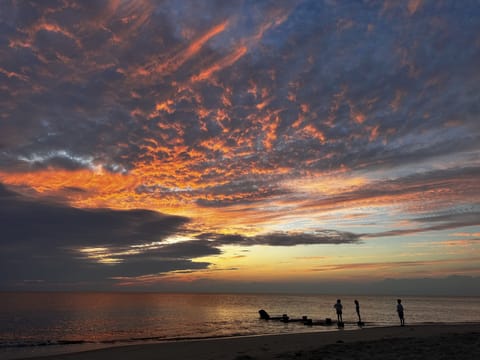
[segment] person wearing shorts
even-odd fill
[[[343,306],[340,299],[338,299],[336,303],[333,307],[336,309],[337,319],[337,320],[339,324],[343,324],[342,312]]]

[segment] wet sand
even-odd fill
[[[40,357],[45,360],[97,360],[106,359],[125,360],[129,359],[138,360],[172,359],[183,360],[261,360],[274,359],[293,360],[366,359],[370,360],[380,359],[384,360],[395,359],[420,359],[424,360],[437,359],[480,359],[480,324],[444,325],[422,325],[399,327],[365,328],[357,330],[338,330],[326,332],[213,339],[182,341],[115,347],[78,353]]]

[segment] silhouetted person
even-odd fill
[[[361,323],[360,306],[358,300],[354,300],[356,312],[358,317],[358,321],[359,325]]]
[[[336,303],[333,307],[336,309],[337,319],[339,326],[340,326],[343,324],[342,313],[343,306],[340,299],[338,299]]]
[[[401,299],[398,299],[397,302],[397,312],[400,320],[401,326],[403,326],[405,325],[404,316],[404,309],[402,304],[401,303]]]

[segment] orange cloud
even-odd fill
[[[158,116],[159,112],[163,111],[168,113],[171,114],[176,111],[173,109],[174,102],[170,99],[163,102],[156,103],[155,108],[156,112],[152,113],[149,117],[153,117]]]
[[[309,124],[310,125],[306,125],[303,129],[303,132],[309,137],[319,140],[321,142],[325,142],[326,140],[326,138],[323,132],[315,128],[313,125]]]
[[[399,110],[403,97],[406,95],[405,92],[398,90],[397,90],[395,94],[395,98],[394,99],[390,104],[391,107],[393,111],[397,112]]]
[[[480,232],[475,233],[463,232],[458,232],[460,233],[456,233],[452,234],[453,236],[464,237],[480,237]]]
[[[155,67],[155,71],[162,74],[166,74],[174,72],[178,69],[186,62],[198,53],[209,40],[226,30],[228,24],[227,20],[210,29],[202,35],[189,45],[186,49],[181,51],[177,54],[163,62]]]
[[[276,8],[268,15],[266,20],[260,26],[256,34],[252,38],[254,43],[258,43],[263,37],[267,31],[271,29],[279,26],[285,22],[288,18],[291,10],[286,9]]]
[[[412,15],[420,8],[422,4],[422,0],[409,0],[407,6],[408,10],[410,15]]]
[[[9,78],[15,78],[19,79],[23,81],[27,81],[30,79],[26,76],[15,72],[8,71],[2,68],[0,68],[0,74],[2,74]]]
[[[142,182],[137,176],[117,174],[105,172],[95,172],[88,170],[67,171],[61,170],[44,170],[30,173],[8,173],[0,172],[0,181],[11,186],[23,193],[31,196],[58,199],[62,199],[73,206],[90,208],[103,207],[122,209],[131,209],[140,207],[174,212],[171,204],[166,200],[157,200],[151,199],[145,194],[138,194],[135,189]],[[146,200],[145,206],[141,203]]]
[[[273,146],[274,141],[277,139],[277,131],[280,121],[279,115],[275,115],[271,117],[269,121],[264,122],[262,129],[264,134],[264,145],[267,150],[271,150]]]
[[[436,266],[444,264],[461,264],[465,262],[475,262],[480,261],[480,257],[472,257],[468,258],[443,259],[425,260],[400,261],[384,262],[358,263],[335,264],[319,266],[311,269],[313,271],[343,271],[347,270],[358,271],[383,271],[389,269],[391,270],[401,268],[416,268],[425,266],[429,267],[432,266]]]
[[[370,132],[369,141],[371,142],[377,139],[379,135],[379,125],[375,126],[370,128]]]
[[[232,65],[236,62],[246,54],[248,50],[246,46],[241,46],[233,52],[219,61],[215,63],[206,69],[202,71],[197,75],[191,78],[192,82],[202,81],[208,79],[215,73],[223,69]]]
[[[364,114],[357,112],[358,113],[354,114],[354,120],[357,124],[361,124],[366,120],[366,116]]]

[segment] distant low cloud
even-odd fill
[[[233,245],[248,247],[256,245],[273,246],[286,246],[328,244],[349,244],[361,242],[360,236],[352,233],[329,230],[320,230],[308,233],[296,232],[277,232],[258,236],[228,235],[213,233],[204,233],[191,240],[172,243],[166,241],[169,237],[179,235],[185,236],[193,231],[187,227],[190,219],[144,210],[80,209],[56,202],[26,197],[10,190],[0,183],[0,217],[2,221],[0,264],[0,289],[20,288],[27,284],[52,288],[59,285],[73,288],[77,286],[92,289],[112,286],[120,280],[178,272],[192,271],[206,269],[210,266],[209,262],[194,260],[202,257],[222,255],[222,246]]]
[[[426,171],[419,171],[413,174],[365,182],[328,196],[320,196],[303,200],[302,207],[314,210],[326,211],[340,209],[349,206],[353,207],[359,204],[367,206],[374,204],[386,206],[396,204],[407,214],[412,222],[417,225],[410,231],[428,231],[427,226],[421,226],[433,221],[445,223],[436,225],[439,229],[446,225],[445,229],[463,226],[469,226],[478,224],[477,212],[480,189],[480,184],[477,180],[480,175],[480,166],[452,166],[451,168]],[[441,216],[437,215],[440,210],[444,214]],[[432,215],[418,216],[423,213]]]
[[[392,306],[396,305],[396,297],[413,296],[480,296],[480,276],[451,275],[447,276],[431,277],[425,276],[420,278],[408,277],[391,278],[379,280],[370,280],[366,279],[360,280],[320,280],[302,281],[301,279],[293,281],[277,281],[273,282],[263,281],[239,281],[235,282],[210,279],[201,279],[185,283],[158,282],[149,287],[155,291],[186,291],[193,292],[208,289],[214,289],[219,292],[232,293],[284,293],[317,294],[337,296],[342,295],[350,297],[360,295],[367,295],[376,296],[381,295],[392,296]]]
[[[116,256],[136,248],[135,245],[150,243],[160,244],[169,236],[182,232],[181,228],[190,221],[183,217],[167,215],[145,210],[78,209],[52,202],[31,199],[17,194],[0,185],[0,217],[2,221],[0,246],[2,250],[0,254],[1,272],[0,287],[21,283],[25,280],[41,280],[46,283],[85,283],[92,282],[93,287],[109,282],[108,278],[117,275],[131,275],[206,267],[207,263],[192,263],[191,258],[218,253],[216,249],[206,248],[200,244],[167,245],[160,251],[130,257],[129,261],[124,261],[128,256]],[[110,265],[96,261],[112,259],[122,260],[120,264]],[[91,248],[90,253],[80,251]],[[87,253],[98,257],[88,258]]]
[[[459,214],[449,214],[413,219],[413,221],[425,224],[435,224],[433,225],[421,226],[413,228],[389,230],[389,231],[367,234],[362,235],[367,238],[394,236],[398,236],[433,231],[437,231],[454,229],[472,226],[480,226],[480,211],[477,212],[467,212]]]
[[[188,223],[188,219],[180,216],[164,215],[156,212],[145,210],[80,209],[67,206],[52,202],[30,199],[11,192],[2,187],[0,191],[0,215],[5,225],[2,229],[2,244],[10,244],[14,240],[16,244],[23,244],[60,246],[66,248],[79,245],[88,246],[122,245],[153,241],[161,241],[168,236],[176,233],[181,226]]]
[[[203,234],[199,236],[200,238],[211,239],[214,244],[218,246],[226,245],[249,246],[259,245],[270,246],[290,246],[305,245],[328,244],[351,244],[360,243],[361,239],[360,235],[348,232],[344,232],[333,230],[316,230],[318,231],[306,232],[277,232],[254,236],[246,236],[235,234],[228,235],[220,234]]]

